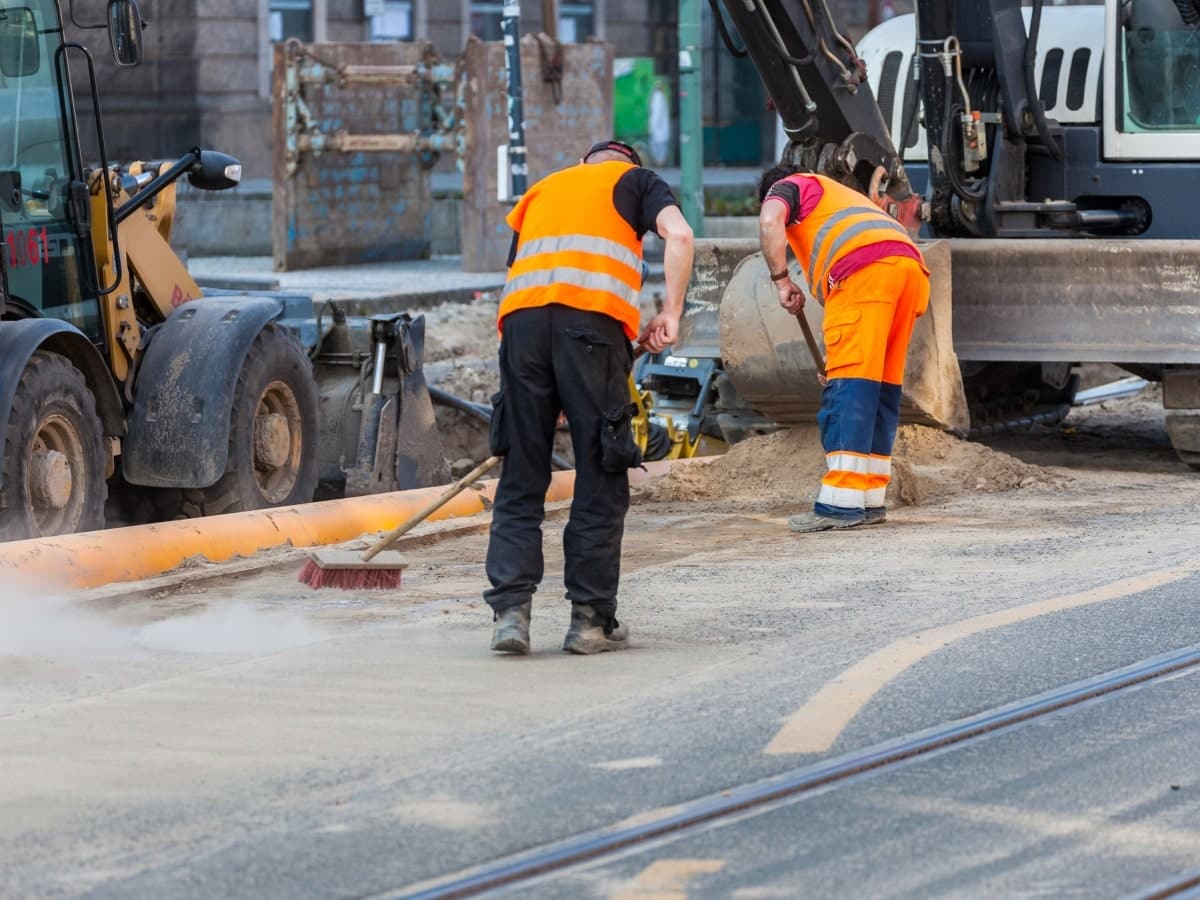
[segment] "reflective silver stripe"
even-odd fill
[[[866,504],[866,491],[822,484],[815,502],[837,507],[855,509],[863,509]]]
[[[869,462],[868,473],[874,475],[881,475],[890,477],[891,473],[891,457],[871,456]]]
[[[639,308],[639,292],[613,276],[570,267],[557,267],[526,273],[512,278],[506,283],[502,298],[506,298],[515,292],[531,288],[549,287],[554,284],[567,284],[589,290],[603,291],[614,295],[636,309]]]
[[[824,302],[828,279],[814,269],[822,256],[832,264],[837,258],[837,254],[848,241],[866,232],[876,228],[896,230],[907,239],[909,236],[907,230],[897,222],[888,218],[881,212],[871,218],[855,224],[838,234],[828,253],[822,253],[822,248],[832,229],[840,222],[852,217],[871,213],[871,211],[858,208],[853,208],[839,211],[831,216],[821,228],[815,238],[808,268],[809,278],[816,290],[816,298],[820,304]]]
[[[515,260],[521,260],[537,255],[567,251],[573,251],[606,256],[640,273],[641,259],[632,251],[615,241],[599,237],[580,235],[561,235],[559,236],[535,239],[521,245]]]
[[[842,471],[865,475],[869,473],[871,460],[866,457],[852,453],[835,451],[826,455],[827,466],[829,471]]]
[[[809,262],[807,266],[807,272],[811,280],[819,279],[819,273],[814,270],[821,255],[821,248],[832,229],[841,222],[854,216],[861,215],[863,210],[856,208],[840,210],[831,215],[817,233],[814,239]]]
[[[866,491],[865,496],[865,503],[866,507],[881,507],[885,505],[886,497],[886,486],[879,488],[873,488]]]

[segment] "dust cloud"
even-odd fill
[[[130,630],[74,603],[67,595],[48,593],[44,589],[10,583],[0,589],[0,656],[63,657],[102,657],[132,646]]]
[[[127,656],[172,654],[253,656],[269,654],[323,640],[328,635],[298,611],[261,609],[246,602],[218,601],[199,610],[182,613],[174,611],[167,617],[148,622],[146,607],[129,610],[91,608],[69,593],[49,593],[44,589],[10,583],[0,588],[0,656],[82,660]]]
[[[284,611],[264,611],[242,604],[227,603],[212,606],[197,614],[161,620],[143,627],[134,634],[135,643],[148,648],[173,652],[198,654],[227,653],[242,655],[262,655],[317,642],[326,638],[326,633],[313,625],[300,613]]]

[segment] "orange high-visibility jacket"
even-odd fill
[[[830,288],[830,274],[837,262],[851,252],[878,242],[903,242],[917,248],[904,226],[886,214],[860,193],[826,176],[811,175],[819,180],[823,191],[820,201],[812,213],[786,228],[787,240],[798,262],[803,267],[814,298],[823,303]]]
[[[592,164],[580,164],[548,176],[533,185],[507,217],[508,224],[519,236],[513,265],[509,269],[499,311],[501,330],[504,316],[517,310],[558,304],[609,315],[622,323],[629,339],[637,338],[640,322],[639,297],[641,283],[642,245],[634,229],[618,212],[613,201],[615,184],[634,166],[622,162],[614,161]]]

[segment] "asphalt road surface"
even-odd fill
[[[412,576],[395,596],[308,591],[296,583],[297,557],[273,556],[262,567],[201,567],[160,583],[65,597],[19,584],[0,588],[0,895],[16,897],[392,897],[438,879],[615,823],[645,821],[686,803],[1200,643],[1200,556],[1196,547],[1200,481],[1165,449],[1160,421],[1118,429],[1101,416],[1075,432],[1007,439],[1003,449],[1070,477],[1061,491],[1013,490],[897,510],[883,526],[796,538],[785,531],[782,510],[749,510],[732,503],[636,504],[628,524],[621,603],[636,645],[630,652],[578,659],[558,651],[569,614],[561,597],[560,511],[546,523],[548,577],[534,604],[533,656],[501,659],[487,652],[491,618],[479,599],[486,534],[467,529],[413,549]],[[1200,866],[1200,679],[1184,673],[762,810],[513,888],[513,896],[562,897],[1127,896]]]

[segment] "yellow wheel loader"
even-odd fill
[[[107,161],[99,113],[94,120],[100,165],[84,167],[73,103],[72,73],[85,72],[99,111],[93,60],[84,46],[63,41],[62,11],[56,0],[4,0],[0,5],[0,288],[0,539],[17,539],[99,528],[114,505],[124,520],[195,516],[308,502],[315,496],[353,495],[441,483],[448,475],[422,370],[424,321],[402,313],[353,318],[331,303],[317,309],[309,296],[201,291],[168,243],[175,210],[175,184],[183,176],[199,189],[222,190],[238,184],[241,166],[230,156],[196,148],[175,161],[112,166]],[[110,0],[106,25],[117,64],[134,65],[140,59],[142,22],[135,0]]]

